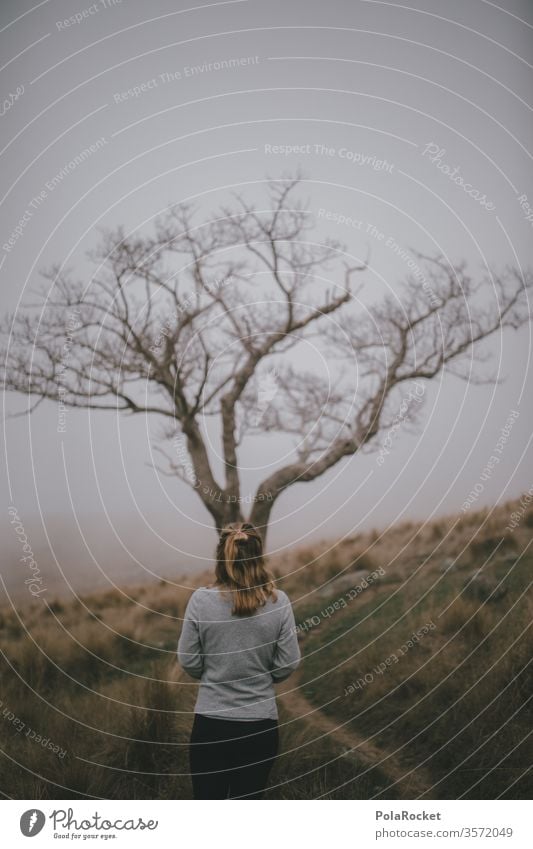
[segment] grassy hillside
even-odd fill
[[[533,693],[531,624],[533,607],[531,596],[533,509],[522,510],[517,528],[506,530],[515,502],[497,508],[418,525],[412,522],[293,552],[271,560],[279,584],[292,597],[304,660],[298,674],[280,686],[282,752],[271,777],[270,798],[527,798],[531,792],[530,700]],[[0,615],[2,682],[0,713],[3,755],[0,768],[0,789],[10,798],[190,798],[187,749],[196,685],[176,666],[175,648],[188,593],[172,583],[162,582],[14,609],[5,604]]]

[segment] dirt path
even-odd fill
[[[380,767],[392,784],[396,784],[403,799],[416,799],[431,787],[434,782],[424,766],[410,770],[402,765],[398,756],[378,746],[372,741],[358,735],[346,726],[340,727],[329,717],[308,701],[299,688],[291,691],[280,695],[283,705],[292,717],[302,720],[315,732],[316,736],[329,735],[339,748],[346,750],[346,757],[351,756],[366,767]],[[298,679],[293,683],[298,686]]]

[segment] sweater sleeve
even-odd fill
[[[296,669],[300,663],[301,655],[297,638],[294,614],[291,605],[287,598],[287,603],[285,607],[279,636],[275,647],[273,659],[273,667],[271,671],[272,677],[276,683],[288,678]]]
[[[199,629],[199,621],[197,613],[197,598],[193,592],[186,607],[182,629],[178,643],[177,654],[178,662],[189,675],[200,680],[203,670],[203,655]]]

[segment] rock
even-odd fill
[[[514,565],[518,558],[518,555],[514,554],[509,554],[503,557],[501,562],[506,565]]]
[[[464,596],[477,601],[483,601],[496,602],[505,596],[507,592],[507,587],[495,578],[483,574],[482,570],[476,570],[468,575],[465,581],[464,588]]]

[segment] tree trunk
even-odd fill
[[[266,545],[266,540],[269,521],[274,502],[274,498],[266,499],[262,500],[255,500],[251,511],[249,521],[258,531],[262,538],[264,548]]]

